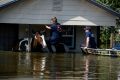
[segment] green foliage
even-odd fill
[[[120,0],[95,0],[106,5],[107,6],[108,6],[114,10],[120,13]]]
[[[107,27],[103,26],[105,27],[100,27],[100,39],[102,43],[109,43],[110,39],[110,37],[111,29]]]
[[[116,26],[111,28],[105,27],[107,26],[101,27],[100,31],[101,30],[100,32],[101,36],[100,34],[100,39],[102,43],[108,43],[110,41],[110,37],[111,33],[114,33],[114,35],[117,33],[115,33],[118,29],[119,28],[120,30],[120,20],[118,20],[120,19],[116,20]],[[105,5],[116,11],[120,13],[120,0],[96,0],[96,1]]]

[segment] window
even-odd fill
[[[63,0],[53,0],[53,11],[61,11],[62,10]]]
[[[63,43],[64,43],[70,48],[75,48],[75,31],[74,26],[63,26],[64,30],[65,30],[63,34]]]

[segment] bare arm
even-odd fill
[[[87,37],[86,40],[86,46],[84,47],[88,47],[89,45],[89,39],[91,38]]]
[[[48,29],[50,29],[52,28],[46,25],[47,30]]]

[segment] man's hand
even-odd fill
[[[51,27],[50,27],[46,25],[45,25],[47,29],[51,29]]]
[[[87,49],[89,47],[84,47],[84,49]]]

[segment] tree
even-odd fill
[[[100,36],[101,42],[105,42],[109,40],[110,40],[110,48],[114,47],[113,46],[113,41],[114,43],[113,39],[114,41],[114,35],[117,29],[120,29],[120,19],[116,20],[116,26],[114,27],[109,28],[111,29],[107,28],[103,28],[101,32],[101,38]],[[118,0],[96,0],[96,1],[105,5],[108,7],[109,7],[114,10],[118,12],[119,14],[120,12],[120,1]],[[110,38],[109,39],[109,37],[110,37]]]
[[[120,13],[120,0],[96,0],[97,2],[102,3],[116,11]]]

